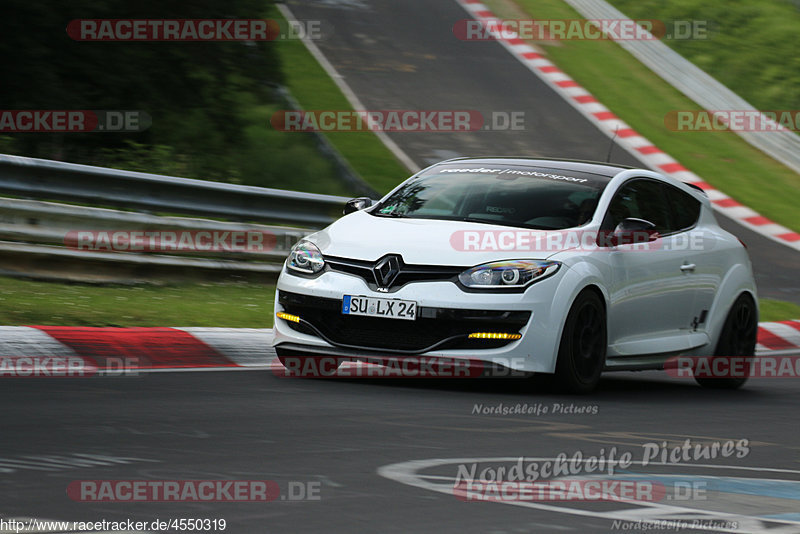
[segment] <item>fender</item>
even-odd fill
[[[736,299],[743,293],[749,293],[754,300],[758,314],[758,301],[757,292],[747,258],[743,258],[740,262],[733,265],[725,274],[716,295],[708,314],[710,321],[706,330],[711,341],[709,344],[696,350],[694,355],[703,356],[710,356],[714,354],[725,321],[729,311]]]
[[[572,266],[562,265],[566,270],[555,293],[549,317],[550,324],[541,325],[550,333],[540,338],[550,340],[547,347],[539,345],[539,351],[540,357],[536,363],[536,371],[540,372],[551,373],[555,372],[560,342],[566,318],[572,305],[579,294],[584,290],[591,287],[597,290],[602,296],[607,311],[609,303],[609,296],[603,286],[603,275],[597,267],[587,262],[580,262]]]

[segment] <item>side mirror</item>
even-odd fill
[[[635,218],[626,218],[618,224],[613,233],[609,235],[601,236],[599,244],[602,246],[613,246],[651,242],[657,240],[660,236],[656,229],[654,224],[646,220]]]
[[[373,200],[367,197],[360,197],[349,200],[345,205],[343,210],[343,214],[345,215],[368,208],[374,204]]]

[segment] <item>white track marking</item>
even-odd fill
[[[606,512],[595,511],[545,504],[537,502],[506,501],[499,504],[519,506],[558,513],[611,520],[617,519],[627,521],[686,520],[729,521],[737,523],[737,529],[716,528],[710,529],[697,528],[693,530],[713,530],[714,532],[747,533],[763,533],[796,534],[800,528],[800,522],[776,519],[767,519],[739,514],[704,510],[652,502],[633,502],[631,508]],[[445,465],[516,462],[520,457],[502,457],[500,458],[462,458],[415,460],[380,467],[377,472],[381,476],[407,485],[451,495],[455,498],[453,490],[455,477],[430,476],[417,474],[421,470]],[[800,473],[800,470],[746,468],[731,466],[680,463],[676,464],[649,463],[658,466],[670,465],[707,468],[778,472],[796,474]],[[536,461],[555,460],[555,458],[526,458],[525,461]],[[438,484],[430,481],[432,479],[444,481]],[[642,465],[641,461],[634,461],[633,464]]]

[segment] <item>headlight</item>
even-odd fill
[[[546,277],[556,272],[560,266],[560,262],[554,261],[519,260],[509,260],[484,264],[466,270],[459,275],[459,280],[464,286],[474,289],[506,289],[523,288],[538,280]]]
[[[319,249],[312,242],[305,240],[300,240],[291,250],[286,265],[288,270],[306,274],[315,274],[320,272],[324,267],[324,259]]]

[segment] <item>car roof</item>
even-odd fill
[[[622,171],[636,168],[619,164],[567,159],[512,157],[464,157],[455,158],[440,162],[439,164],[468,162],[472,164],[530,166],[559,170],[573,171],[593,174],[611,179]]]

